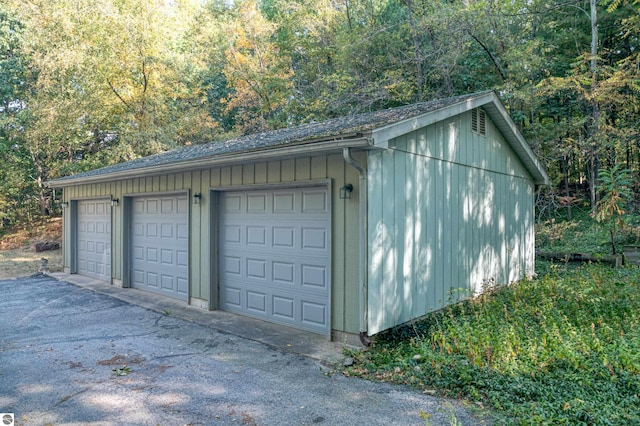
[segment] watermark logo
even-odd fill
[[[14,413],[0,413],[0,421],[1,421],[0,425],[3,426],[14,426]]]

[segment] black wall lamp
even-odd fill
[[[192,203],[195,204],[200,204],[201,199],[202,197],[201,193],[197,192],[199,193],[194,193],[192,197]]]
[[[119,199],[117,198],[112,198],[111,201],[111,206],[113,207],[117,207],[119,204]]]
[[[350,199],[351,197],[351,193],[353,190],[353,185],[351,184],[345,184],[344,186],[340,188],[340,199]]]

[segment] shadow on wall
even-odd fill
[[[369,221],[369,333],[373,334],[421,316],[482,291],[489,285],[507,284],[534,273],[533,199],[534,185],[510,149],[501,140],[473,140],[461,146],[456,124],[448,127],[416,134],[398,140],[394,149],[372,154],[369,165],[372,173]]]

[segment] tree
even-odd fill
[[[291,85],[290,80],[293,74],[289,57],[280,54],[277,46],[274,42],[276,28],[274,24],[265,19],[254,0],[247,0],[240,3],[237,10],[237,19],[231,23],[227,31],[232,37],[225,52],[226,62],[223,72],[232,90],[228,97],[223,100],[227,107],[227,111],[239,113],[239,123],[242,133],[252,133],[285,126],[288,122],[279,115],[290,94]]]
[[[11,224],[19,223],[23,219],[31,218],[37,209],[34,195],[36,191],[35,182],[32,178],[36,173],[29,159],[29,153],[22,147],[22,127],[21,114],[24,110],[25,89],[29,76],[25,62],[21,56],[20,51],[24,42],[24,25],[17,15],[4,4],[0,4],[0,159],[0,229]]]
[[[615,242],[615,237],[618,229],[622,228],[624,224],[624,218],[626,214],[626,206],[632,197],[632,183],[630,174],[628,170],[623,168],[622,164],[618,164],[610,169],[604,169],[600,171],[601,181],[599,188],[602,192],[602,196],[597,203],[593,216],[598,222],[602,222],[610,226],[609,233],[610,233],[612,254],[616,254],[617,250]]]

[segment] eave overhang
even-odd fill
[[[452,105],[379,128],[372,131],[372,136],[375,146],[379,148],[388,148],[390,140],[397,137],[450,118],[479,107],[483,108],[503,135],[510,146],[523,163],[537,185],[550,185],[549,177],[499,99],[495,92],[486,92]]]
[[[353,135],[337,136],[328,140],[316,140],[292,143],[274,147],[267,147],[225,154],[219,154],[181,161],[173,161],[150,166],[146,166],[88,176],[71,176],[46,182],[47,186],[54,189],[62,189],[68,187],[90,184],[118,181],[132,178],[151,177],[171,173],[201,170],[217,166],[228,166],[280,159],[289,159],[312,155],[327,154],[342,154],[342,149],[346,147],[358,149],[374,149],[370,135]]]
[[[494,91],[479,93],[371,113],[348,117],[235,139],[214,144],[198,145],[168,152],[49,181],[45,185],[57,189],[88,184],[110,182],[132,178],[151,177],[164,174],[200,170],[216,166],[226,166],[314,155],[341,154],[343,148],[362,149],[387,149],[392,139],[479,107],[484,109],[528,171],[536,185],[548,185],[550,179]]]

